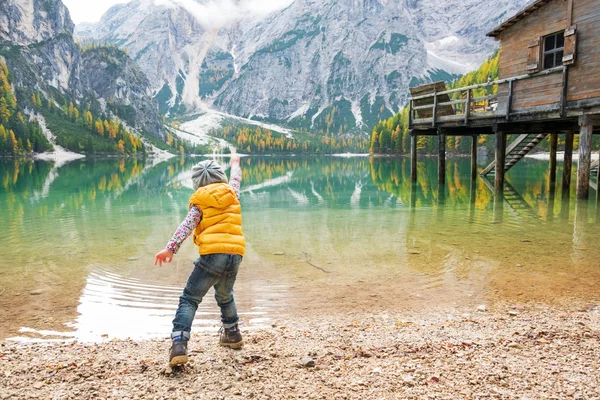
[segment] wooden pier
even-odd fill
[[[495,160],[479,173],[483,176],[494,175],[494,189],[498,194],[504,191],[505,174],[543,140],[548,137],[550,141],[550,178],[553,185],[556,177],[557,134],[565,134],[565,157],[562,182],[563,192],[569,193],[574,135],[579,134],[579,156],[577,172],[577,197],[588,198],[590,184],[594,188],[598,185],[600,169],[591,161],[592,135],[600,132],[600,0],[537,0],[488,34],[500,41],[500,77],[496,81],[450,90],[441,81],[410,89],[412,96],[409,102],[409,127],[411,136],[412,180],[416,180],[417,139],[419,135],[438,136],[439,182],[445,183],[445,150],[446,136],[472,136],[472,178],[477,177],[477,139],[479,135],[495,135]],[[508,144],[507,135],[519,135]]]

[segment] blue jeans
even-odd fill
[[[229,328],[237,324],[239,320],[233,294],[233,289],[243,256],[228,254],[203,255],[194,262],[194,269],[189,277],[185,288],[180,298],[179,304],[173,324],[173,330],[172,337],[184,336],[189,339],[191,328],[198,306],[210,288],[214,287],[216,300],[221,310],[221,320],[224,328]]]

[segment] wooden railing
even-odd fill
[[[436,127],[439,122],[455,122],[467,124],[471,120],[493,118],[510,120],[512,110],[514,86],[515,82],[536,77],[562,72],[564,73],[564,67],[560,66],[533,74],[527,74],[479,84],[409,98],[409,129],[416,125]],[[472,96],[475,89],[490,88],[495,93],[476,97]],[[508,84],[508,91],[498,94],[499,85]],[[418,114],[420,110],[425,111],[427,117],[419,119]],[[566,99],[563,93],[560,100],[562,110]],[[501,103],[502,107],[497,107],[505,97],[506,101]],[[444,115],[440,115],[440,109],[445,110]],[[419,105],[414,103],[428,103]]]

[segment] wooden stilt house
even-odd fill
[[[577,193],[579,197],[588,197],[590,174],[598,174],[598,168],[591,161],[591,135],[600,132],[600,0],[536,0],[487,34],[500,42],[499,80],[474,86],[413,97],[410,101],[409,124],[413,137],[419,135],[471,135],[474,139],[481,134],[496,134],[496,160],[482,171],[482,175],[495,174],[495,190],[503,190],[504,174],[547,136],[551,134],[551,152],[556,152],[556,134],[566,133],[566,149],[563,185],[569,185],[573,134],[580,134]],[[497,86],[497,94],[476,98],[472,96],[473,89]],[[436,109],[451,105],[456,111],[450,115],[437,115]],[[477,109],[473,105],[484,100],[495,104],[493,108]],[[518,138],[507,147],[506,134],[519,134]],[[446,101],[439,99],[449,96],[458,100]],[[440,155],[446,150],[440,147]]]

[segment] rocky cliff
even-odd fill
[[[67,9],[60,0],[5,0],[0,3],[0,52],[15,77],[14,84],[51,95],[55,91],[68,96],[76,101],[91,97],[103,104],[110,100],[115,108],[127,109],[128,123],[137,129],[159,137],[163,135],[158,108],[151,96],[152,92],[149,82],[144,74],[134,62],[124,53],[116,49],[92,48],[83,51],[73,38],[74,25],[71,20]]]
[[[218,26],[209,26],[194,16],[194,10],[180,1],[135,0],[110,9],[95,28],[87,27],[82,36],[115,43],[126,48],[149,78],[164,112],[183,112],[207,106],[240,116],[286,123],[292,126],[338,132],[367,129],[400,109],[406,102],[409,86],[434,80],[449,79],[475,68],[495,49],[496,44],[485,36],[485,32],[524,5],[524,0],[467,0],[442,2],[435,0],[295,0],[289,6],[266,17],[230,20]],[[207,2],[197,0],[196,5]]]

